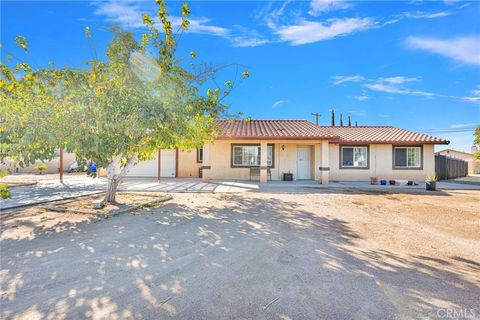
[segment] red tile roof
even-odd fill
[[[349,127],[331,126],[317,126],[306,120],[216,120],[220,133],[218,139],[268,139],[273,140],[277,139],[294,140],[328,140],[339,143],[384,143],[407,144],[449,144],[448,140],[431,136],[424,134],[390,126],[353,126]]]
[[[306,120],[217,120],[216,123],[218,124],[220,132],[219,139],[277,139],[316,140],[335,139],[339,137],[322,128]]]
[[[345,143],[384,143],[407,144],[449,144],[449,141],[441,138],[435,137],[420,133],[403,129],[390,126],[361,126],[343,127],[321,126],[321,128],[339,137],[339,139],[334,142]]]

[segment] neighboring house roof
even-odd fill
[[[219,125],[220,133],[218,139],[284,139],[307,140],[325,140],[338,138],[339,137],[322,128],[306,120],[218,120],[215,122]]]
[[[247,139],[300,140],[327,140],[338,143],[384,143],[407,144],[449,144],[448,140],[431,136],[424,134],[390,126],[317,126],[307,120],[216,120],[220,130],[219,139]]]
[[[461,151],[456,150],[452,149],[445,149],[435,152],[436,154],[451,153],[458,153],[469,156],[473,157],[473,153],[472,153]]]
[[[441,138],[435,137],[420,133],[403,129],[390,126],[342,126],[321,126],[320,128],[324,129],[333,134],[339,136],[339,139],[334,142],[343,143],[390,143],[411,145],[416,144],[449,144],[449,141]]]

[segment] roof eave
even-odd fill
[[[366,140],[362,141],[362,140],[357,141],[347,140],[342,140],[336,139],[338,140],[331,140],[330,143],[341,144],[385,144],[406,145],[423,145],[427,144],[438,145],[446,145],[450,144],[450,141],[446,140],[440,141],[404,141],[380,140],[382,141],[376,140]]]
[[[338,137],[311,136],[307,137],[303,136],[220,136],[215,139],[220,140],[306,140],[310,141],[315,140],[329,140],[338,139]]]

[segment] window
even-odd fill
[[[203,161],[203,148],[198,148],[197,151],[197,163],[202,163]]]
[[[393,154],[394,168],[421,168],[422,164],[421,158],[422,154],[421,147],[394,147]]]
[[[368,146],[363,146],[359,147],[341,146],[341,168],[368,168]]]
[[[240,167],[244,166],[247,167],[256,166],[260,166],[260,145],[232,145],[232,167]],[[270,168],[274,166],[274,158],[273,154],[274,146],[270,144],[267,147],[267,164]]]

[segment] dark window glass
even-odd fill
[[[353,148],[342,148],[343,155],[342,156],[342,165],[345,166],[353,166],[354,162],[353,157]]]
[[[395,148],[395,166],[398,167],[406,167],[407,165],[407,149],[405,148]]]

